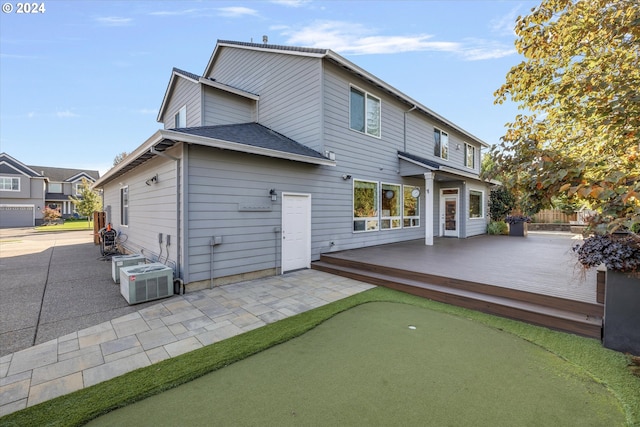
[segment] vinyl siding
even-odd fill
[[[255,122],[256,120],[256,101],[251,100],[213,88],[204,86],[204,100],[203,125],[208,126]]]
[[[469,237],[486,233],[486,228],[489,221],[489,211],[488,213],[489,206],[488,201],[489,193],[489,189],[479,183],[474,183],[466,186],[465,198],[467,209],[464,211],[466,219],[466,237]],[[469,195],[471,190],[479,191],[483,192],[483,201],[482,199],[483,207],[482,218],[469,218]]]
[[[165,129],[170,129],[175,128],[175,115],[182,107],[186,105],[186,127],[201,126],[201,105],[200,84],[192,82],[181,77],[177,76],[175,85],[170,96],[162,121]]]
[[[280,234],[274,232],[274,227],[281,227],[281,192],[307,193],[312,195],[312,260],[317,260],[322,252],[362,247],[369,241],[384,243],[420,238],[424,234],[421,228],[394,230],[354,234],[352,230],[352,180],[342,180],[342,171],[335,168],[315,166],[264,157],[190,146],[188,224],[190,235],[188,246],[190,281],[209,280],[211,250],[209,243],[213,236],[222,236],[223,244],[214,247],[213,277],[217,278],[280,266]],[[243,203],[272,206],[272,211],[263,212],[241,212],[238,205]],[[269,193],[270,188],[276,189],[279,199],[275,202],[270,202]],[[419,180],[411,180],[411,184],[420,186]]]
[[[209,76],[222,83],[260,96],[258,107],[258,122],[317,151],[322,151],[322,134],[321,130],[322,104],[321,100],[322,64],[320,59],[298,56],[223,47]]]
[[[175,269],[177,256],[176,203],[176,161],[158,157],[150,160],[134,170],[105,185],[103,202],[105,209],[108,213],[107,219],[121,235],[122,244],[129,253],[142,253],[149,260],[162,262]],[[129,187],[129,222],[127,227],[121,224],[120,188]],[[146,180],[157,174],[158,182],[151,185],[146,185]],[[171,236],[171,243],[167,255],[166,238],[167,234]],[[163,245],[158,244],[158,233],[163,233]]]

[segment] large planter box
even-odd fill
[[[528,227],[528,223],[526,222],[517,222],[519,223],[509,224],[509,235],[512,236],[527,236]]]
[[[626,273],[608,269],[606,273],[605,306],[603,336],[603,345],[607,348],[640,356],[640,272],[632,273]]]

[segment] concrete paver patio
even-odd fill
[[[36,404],[107,380],[131,371],[202,347],[282,319],[338,300],[374,287],[364,283],[313,270],[302,270],[283,275],[228,285],[172,297],[139,310],[25,349],[0,358],[0,416],[5,415]]]

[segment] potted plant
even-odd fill
[[[574,247],[580,263],[587,268],[597,267],[603,264],[606,265],[603,341],[605,347],[615,350],[640,355],[640,236],[631,230],[605,234],[594,234],[586,238],[582,244]]]
[[[505,221],[509,226],[509,236],[527,236],[527,224],[531,222],[531,218],[529,216],[521,215],[506,215]]]

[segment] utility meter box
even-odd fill
[[[112,279],[116,284],[120,283],[120,268],[125,267],[137,265],[144,264],[146,263],[146,259],[143,255],[139,254],[131,254],[127,255],[120,255],[112,257]]]

